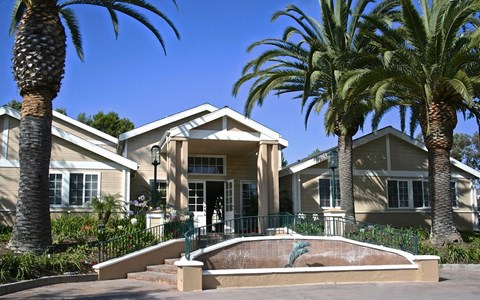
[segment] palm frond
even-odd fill
[[[73,10],[66,8],[60,10],[60,14],[65,21],[70,32],[73,44],[76,50],[77,54],[81,61],[84,61],[84,55],[83,48],[82,39],[77,19],[76,18]]]

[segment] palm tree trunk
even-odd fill
[[[341,207],[345,212],[345,218],[355,219],[354,195],[353,192],[353,175],[352,152],[352,135],[348,133],[338,135],[339,164],[340,192]]]
[[[429,182],[432,210],[431,242],[436,245],[444,245],[450,243],[457,243],[463,241],[455,226],[453,218],[453,211],[450,191],[451,173],[449,150],[434,148],[428,150],[429,172]]]
[[[440,100],[438,101],[432,101],[428,108],[428,124],[425,117],[421,117],[422,132],[428,152],[429,184],[429,196],[432,208],[432,215],[431,242],[435,245],[442,245],[462,242],[461,236],[457,230],[454,223],[450,188],[451,184],[451,174],[450,153],[453,143],[453,133],[457,120],[455,107],[445,101]]]
[[[17,252],[25,252],[29,251],[42,252],[52,243],[49,204],[49,162],[50,162],[52,110],[50,99],[46,99],[41,95],[26,95],[23,100],[22,109],[22,116],[20,124],[19,154],[20,162],[20,174],[19,197],[17,203],[16,218],[9,247]]]
[[[38,252],[43,251],[52,243],[49,204],[49,168],[51,148],[52,102],[59,90],[64,71],[66,44],[65,30],[58,16],[58,9],[54,0],[44,0],[40,1],[25,1],[27,7],[16,33],[13,54],[13,65],[14,75],[23,98],[20,126],[19,153],[20,167],[19,190],[19,197],[17,203],[16,217],[9,248],[19,252],[33,251]]]

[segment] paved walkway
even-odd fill
[[[437,283],[389,283],[333,284],[303,285],[276,287],[222,289],[193,292],[183,292],[173,291],[152,283],[125,279],[121,280],[102,281],[60,284],[31,289],[3,296],[1,299],[191,299],[226,300],[247,299],[251,300],[264,299],[287,299],[291,300],[302,299],[386,299],[390,300],[401,299],[433,299],[437,300],[444,299],[480,300],[480,264],[478,268],[446,270],[442,269],[440,273],[442,279]]]

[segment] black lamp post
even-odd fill
[[[151,149],[151,156],[152,164],[154,167],[154,178],[152,192],[152,206],[155,208],[157,204],[157,168],[160,163],[160,148],[158,145],[154,145]]]
[[[335,150],[333,150],[329,152],[328,157],[328,165],[329,167],[332,171],[332,201],[333,207],[336,207],[336,195],[335,176],[335,169],[338,168],[338,152]]]

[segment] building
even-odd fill
[[[353,174],[355,207],[357,220],[381,224],[391,224],[395,226],[420,226],[429,227],[431,223],[428,193],[428,155],[427,150],[423,144],[416,140],[391,127],[387,127],[354,140],[353,145]],[[327,155],[333,148],[325,151],[292,164],[280,171],[280,195],[293,202],[293,211],[309,214],[321,214],[334,208],[331,189],[332,170],[327,167]],[[452,158],[451,163],[452,168],[451,195],[454,219],[458,227],[466,229],[474,229],[478,227],[478,210],[476,198],[476,180],[480,178],[480,172]],[[336,184],[336,205],[338,209],[341,201],[339,190],[338,171],[337,169]]]
[[[117,139],[57,112],[53,112],[52,141],[52,153],[50,167],[50,201],[52,214],[68,212],[77,213],[91,212],[89,201],[104,194],[118,194],[125,203],[151,193],[154,179],[154,169],[151,158],[151,146],[159,146],[161,156],[157,171],[158,204],[170,204],[179,209],[188,209],[194,214],[197,226],[211,224],[215,208],[222,208],[224,220],[240,216],[267,215],[284,211],[321,214],[334,208],[331,193],[331,171],[327,166],[327,155],[331,149],[292,164],[281,170],[281,150],[288,146],[288,142],[278,133],[227,107],[218,108],[208,104],[202,104],[124,133]],[[427,151],[421,143],[408,137],[390,126],[373,133],[354,140],[354,190],[357,219],[377,223],[407,226],[428,226],[430,211],[428,197]],[[0,110],[0,222],[12,224],[18,192],[18,163],[19,112],[4,105]],[[480,179],[480,172],[452,159],[452,202],[456,223],[464,229],[478,226],[475,180]],[[336,192],[337,204],[341,201]]]

